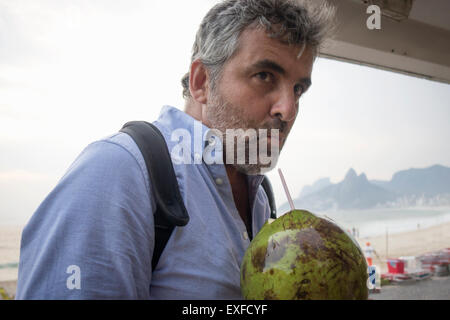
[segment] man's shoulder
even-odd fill
[[[149,180],[144,159],[139,149],[133,139],[129,135],[119,132],[94,141],[85,147],[85,148],[68,169],[65,176],[82,172],[84,176],[90,176],[106,180],[110,179],[121,179],[132,176],[143,176],[147,186]],[[103,182],[108,184],[107,180]]]
[[[89,145],[99,145],[100,148],[110,149],[111,152],[117,153],[117,155],[121,154],[125,155],[126,152],[133,157],[137,159],[142,158],[140,151],[133,139],[127,134],[122,132],[117,132],[95,141]]]

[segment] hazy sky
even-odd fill
[[[132,1],[92,0],[85,1],[41,0],[0,0],[0,223],[25,223],[71,163],[87,144],[118,131],[125,122],[132,120],[156,120],[162,106],[168,104],[183,109],[180,79],[188,70],[191,50],[197,28],[206,12],[217,1]],[[358,173],[365,172],[369,179],[390,179],[394,172],[413,167],[426,167],[438,163],[450,167],[450,89],[447,85],[350,64],[318,58],[314,69],[312,89],[302,98],[299,116],[281,156],[279,165],[283,170],[293,196],[297,196],[303,186],[323,177],[330,177],[333,183],[340,181],[352,166]],[[277,173],[269,172],[279,205],[285,200]]]

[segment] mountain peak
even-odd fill
[[[344,180],[346,180],[353,179],[357,177],[356,171],[352,168],[347,172],[347,173]]]
[[[362,173],[359,177],[360,180],[364,181],[368,181],[367,177],[365,173]]]

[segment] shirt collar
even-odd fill
[[[197,164],[201,164],[202,162],[208,165],[216,165],[211,163],[213,159],[212,156],[222,160],[222,141],[214,131],[199,121],[182,111],[174,107],[165,105],[162,109],[159,117],[157,121],[162,125],[162,128],[167,136],[169,141],[175,145],[182,142],[181,136],[185,137],[186,134],[189,139],[190,145],[189,146],[192,163]]]

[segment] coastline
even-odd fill
[[[379,208],[359,210],[339,211],[332,212],[318,213],[319,216],[325,216],[331,218],[343,228],[350,232],[354,227],[357,231],[357,236],[362,239],[369,238],[374,238],[378,236],[384,236],[387,229],[390,234],[397,234],[424,229],[448,223],[450,223],[450,208],[446,207],[413,207],[411,208]]]

